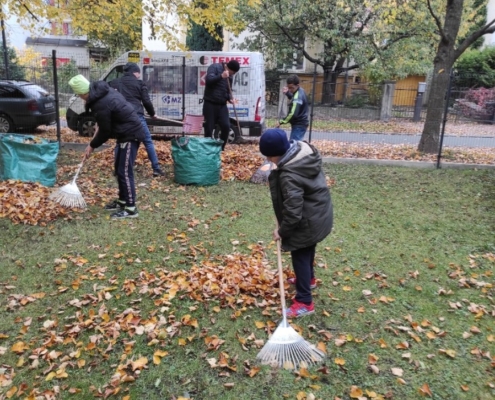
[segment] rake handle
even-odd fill
[[[283,318],[283,322],[285,326],[287,325],[286,312],[286,305],[284,285],[283,272],[282,267],[281,244],[281,240],[277,240],[276,242],[277,246],[277,257],[278,271],[279,281],[280,293],[282,309]]]
[[[239,120],[237,115],[236,108],[234,103],[234,99],[230,83],[230,78],[227,78],[227,83],[229,91],[230,96],[232,99],[232,104],[236,121],[238,130],[239,131],[239,135],[242,135],[242,132],[240,126]],[[227,68],[225,65],[225,70],[227,70]]]
[[[179,124],[184,125],[184,122],[182,121],[175,120],[162,117],[155,116],[155,117],[157,120],[161,120],[169,122],[173,122]]]
[[[78,167],[78,168],[74,177],[72,181],[72,184],[74,184],[83,166],[85,161],[86,161],[86,155],[84,155],[82,160]]]

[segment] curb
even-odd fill
[[[89,143],[83,143],[65,142],[61,142],[60,147],[61,148],[63,148],[67,150],[84,151],[88,144]],[[93,150],[96,152],[103,150],[109,147],[110,147],[110,145],[104,144],[103,145]]]
[[[436,169],[436,162],[415,161],[397,160],[371,159],[353,158],[322,157],[322,161],[325,163],[336,164],[347,164],[370,165],[389,166],[415,168],[425,168]],[[495,165],[491,164],[471,164],[457,163],[441,162],[440,169],[495,169]],[[62,148],[71,150],[82,151],[86,148],[87,144],[83,143],[62,142],[61,145]],[[94,150],[97,151],[103,150],[111,146],[105,144]]]
[[[322,161],[325,163],[342,164],[376,165],[415,168],[425,168],[436,169],[436,162],[415,161],[397,160],[369,159],[353,158],[322,157]],[[495,169],[495,165],[491,164],[470,164],[458,163],[440,162],[440,169]]]

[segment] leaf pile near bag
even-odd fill
[[[52,190],[37,183],[23,182],[16,180],[8,180],[6,181],[0,181],[0,218],[8,218],[15,224],[24,224],[46,226],[48,222],[61,218],[71,219],[69,210],[54,202],[47,199]]]

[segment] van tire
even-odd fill
[[[91,116],[83,116],[80,120],[78,124],[78,132],[80,136],[87,137],[92,137],[94,134],[95,130],[96,120]]]
[[[234,144],[240,142],[241,136],[241,135],[237,126],[232,123],[230,125],[230,129],[228,139],[228,144]],[[220,139],[220,130],[219,126],[215,126],[215,128],[213,136],[215,139]]]

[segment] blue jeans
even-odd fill
[[[145,138],[143,142],[150,161],[151,162],[153,171],[159,170],[160,166],[158,162],[158,158],[155,150],[150,131],[146,122],[144,115],[138,114],[145,132]]]
[[[303,140],[307,129],[307,126],[301,125],[292,125],[291,133],[290,136],[290,140],[295,140],[299,141]]]

